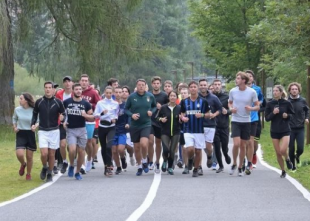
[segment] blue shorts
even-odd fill
[[[94,132],[95,128],[95,124],[86,124],[87,135],[87,139],[92,139],[93,137]]]
[[[127,138],[126,134],[115,134],[113,142],[113,145],[126,145],[126,142]]]

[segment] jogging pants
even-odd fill
[[[289,146],[289,155],[290,159],[293,164],[294,168],[295,166],[295,140],[297,144],[297,148],[296,155],[297,157],[301,156],[304,150],[304,142],[305,132],[304,128],[299,128],[301,129],[292,129],[291,132]]]
[[[114,126],[112,127],[103,128],[105,127],[99,127],[98,132],[99,139],[101,147],[101,153],[104,165],[107,166],[112,166],[112,150],[111,150],[115,134],[115,128]]]
[[[218,162],[220,168],[223,168],[222,153],[223,151],[223,155],[226,157],[224,158],[228,157],[228,151],[229,133],[229,128],[216,128],[216,130],[214,138],[214,142],[213,142],[216,158]]]
[[[161,137],[163,149],[163,157],[165,161],[168,160],[168,168],[172,168],[173,163],[174,159],[175,151],[178,145],[179,139],[179,135],[170,136],[164,135],[161,136]]]

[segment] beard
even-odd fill
[[[74,97],[76,98],[80,98],[82,96],[74,93]]]

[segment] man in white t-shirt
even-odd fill
[[[251,119],[250,115],[251,111],[255,111],[259,110],[259,102],[255,90],[247,86],[249,79],[248,75],[244,72],[238,72],[235,79],[236,87],[230,90],[229,95],[229,108],[232,113],[231,124],[231,136],[233,139],[233,151],[232,149],[233,157],[233,163],[231,169],[230,175],[234,175],[233,174],[237,167],[237,158],[239,152],[239,164],[238,168],[239,176],[243,176],[242,166],[245,155],[246,149],[246,144],[250,139]],[[251,167],[251,162],[248,162],[247,170]]]

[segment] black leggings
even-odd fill
[[[305,132],[304,128],[299,128],[301,129],[292,129],[291,132],[289,144],[289,155],[290,159],[293,164],[294,168],[295,166],[295,140],[297,144],[297,148],[296,155],[298,157],[302,155],[304,150],[304,142]]]
[[[99,127],[98,132],[99,139],[101,147],[101,151],[103,162],[105,166],[112,166],[112,151],[111,149],[113,142],[115,134],[115,128],[114,126],[112,127],[103,128],[105,127]]]
[[[167,161],[168,159],[168,168],[172,168],[173,163],[174,159],[175,151],[177,147],[179,141],[179,137],[180,135],[169,136],[167,135],[162,135],[161,137],[163,149],[163,155],[164,161]]]
[[[216,128],[216,130],[213,144],[214,146],[215,154],[220,168],[224,168],[223,167],[222,157],[221,148],[223,153],[226,159],[228,156],[228,152],[229,134],[229,128]]]

